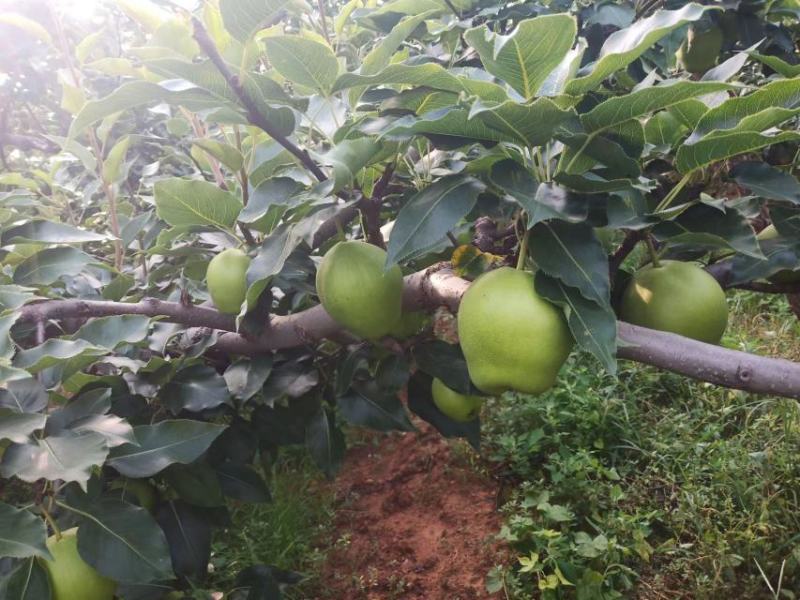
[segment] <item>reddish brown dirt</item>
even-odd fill
[[[321,586],[325,591],[319,598],[358,600],[472,600],[496,597],[486,592],[485,579],[490,568],[506,561],[503,549],[494,539],[501,526],[501,518],[495,508],[496,485],[475,473],[461,453],[454,453],[449,443],[429,427],[418,422],[421,433],[395,434],[383,437],[378,446],[367,444],[352,449],[335,484],[338,506],[333,540],[338,540],[331,551],[321,574]]]

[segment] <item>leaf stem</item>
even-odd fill
[[[659,212],[668,208],[677,196],[691,179],[695,171],[692,171],[683,176],[683,177],[669,192],[656,207],[655,212]]]

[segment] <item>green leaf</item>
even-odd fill
[[[49,435],[57,434],[77,421],[93,415],[103,415],[111,409],[111,388],[97,388],[73,397],[70,402],[50,414],[47,421],[46,432]]]
[[[155,200],[158,216],[173,227],[184,227],[191,226],[212,227],[224,230],[232,230],[242,206],[240,200],[232,194],[206,181],[173,178],[159,181],[154,185]]]
[[[115,0],[116,3],[127,16],[141,25],[148,31],[155,32],[171,15],[149,0]]]
[[[189,95],[189,100],[194,104],[209,102],[208,109],[216,109],[226,105],[232,110],[241,111],[241,102],[238,96],[211,61],[197,63],[175,58],[158,58],[145,61],[148,68],[167,77],[185,80],[201,89],[202,95],[195,89],[190,89],[183,92],[173,92],[165,97],[165,101],[184,104],[183,97]],[[288,136],[293,131],[295,124],[294,114],[288,107],[296,104],[287,94],[281,86],[264,74],[243,72],[238,75],[242,85],[259,110],[281,134]],[[246,124],[246,117],[229,114],[230,119]],[[185,82],[178,86],[166,81],[161,84],[181,89]]]
[[[479,194],[484,191],[485,185],[478,180],[468,176],[457,175],[441,178],[409,199],[400,211],[394,224],[388,246],[386,268],[421,255],[437,245],[474,207]]]
[[[320,162],[327,165],[332,165],[335,184],[334,191],[338,191],[352,183],[360,170],[372,163],[374,158],[379,155],[383,145],[372,138],[361,138],[344,140],[338,143],[326,153],[320,156]]]
[[[645,124],[644,130],[646,143],[659,147],[671,148],[676,143],[686,134],[686,128],[681,121],[668,111],[662,111],[649,118]]]
[[[500,132],[503,136],[503,141],[510,141],[529,148],[542,145],[550,141],[557,127],[569,119],[573,113],[563,110],[551,100],[547,98],[540,98],[529,104],[520,104],[510,101],[494,106],[484,105],[479,102],[475,103],[470,112],[469,118],[479,120],[495,131]]]
[[[167,420],[154,425],[144,425],[133,428],[139,446],[128,444],[113,449],[110,454],[108,464],[125,476],[136,478],[149,477],[158,473],[168,466],[175,463],[187,464],[192,462],[201,456],[226,427],[190,420]]]
[[[680,173],[685,174],[697,169],[734,156],[750,152],[775,144],[800,140],[800,133],[792,131],[786,131],[771,135],[767,135],[751,132],[724,133],[709,135],[692,145],[684,144],[678,150],[676,156],[676,165]]]
[[[75,248],[67,246],[59,246],[42,250],[19,263],[14,271],[13,280],[17,285],[49,285],[63,277],[71,277],[79,274],[85,266],[94,261],[91,256]]]
[[[248,285],[247,300],[248,308],[254,308],[259,297],[272,277],[281,271],[286,261],[294,250],[303,240],[300,230],[290,224],[283,223],[264,239],[255,257],[251,262],[247,272],[247,279]]]
[[[416,30],[420,24],[439,12],[435,11],[425,11],[415,15],[404,18],[363,58],[358,73],[363,76],[373,75],[388,65],[393,55],[402,42]],[[350,106],[356,106],[363,90],[356,88],[350,92]]]
[[[158,84],[146,81],[133,81],[122,85],[106,96],[98,100],[86,102],[76,116],[70,127],[68,138],[73,140],[87,127],[113,114],[136,107],[166,100],[170,93]]]
[[[14,366],[34,373],[72,359],[83,358],[93,360],[108,353],[108,349],[95,346],[84,340],[67,340],[54,338],[47,340],[44,344],[19,351],[14,360]]]
[[[800,76],[800,65],[790,64],[776,56],[762,54],[754,51],[747,52],[752,57],[761,62],[782,76],[788,78],[792,78]]]
[[[96,414],[85,417],[74,422],[70,426],[70,430],[78,434],[86,432],[96,433],[104,437],[109,448],[113,448],[127,443],[136,444],[136,439],[131,425],[124,419],[115,415],[108,415]]]
[[[122,343],[137,344],[148,337],[150,321],[149,317],[137,315],[121,315],[95,318],[83,325],[72,337],[78,339],[84,340],[95,346],[113,350]]]
[[[103,178],[107,183],[115,183],[120,175],[120,169],[131,143],[131,136],[127,135],[122,138],[112,147],[103,163]]]
[[[617,369],[616,354],[616,317],[608,302],[602,305],[586,298],[575,288],[566,285],[558,279],[551,277],[540,271],[536,274],[535,287],[539,295],[564,309],[572,335],[580,346],[594,355],[604,366],[611,375],[615,374]]]
[[[481,79],[477,77],[459,76],[435,63],[427,63],[418,65],[394,64],[373,75],[366,75],[355,73],[345,73],[338,77],[332,91],[335,92],[354,87],[378,85],[405,85],[474,95],[487,102],[502,102],[508,99],[507,93],[498,85]]]
[[[590,225],[583,223],[569,223],[559,220],[552,220],[536,224],[530,231],[529,247],[531,256],[538,267],[547,274],[562,281],[567,285],[578,289],[584,297],[595,302],[601,306],[607,306],[609,302],[609,288],[608,257]]]
[[[272,356],[258,356],[251,358],[240,359],[228,366],[224,374],[224,378],[231,395],[243,401],[247,401],[260,391],[272,370]]]
[[[8,408],[20,413],[33,413],[38,412],[47,407],[48,401],[48,395],[46,390],[42,384],[35,378],[29,377],[28,378],[8,382],[4,388],[0,388],[0,407]]]
[[[191,504],[202,507],[215,507],[224,505],[225,501],[216,471],[206,463],[198,461],[190,465],[173,464],[163,472],[163,476],[168,484],[178,495],[182,499]]]
[[[5,440],[9,440],[15,443],[22,444],[28,442],[31,434],[36,431],[44,428],[48,416],[38,413],[22,413],[9,408],[0,408],[0,441]]]
[[[521,21],[510,35],[501,35],[490,31],[486,25],[466,31],[463,38],[477,51],[486,70],[506,82],[525,99],[530,99],[535,96],[552,71],[560,64],[572,47],[577,31],[575,18],[565,13],[537,17]]]
[[[640,164],[632,155],[631,149],[624,147],[623,140],[618,137],[612,140],[611,136],[622,131],[628,133],[627,124],[637,127],[636,137],[641,136],[641,144],[644,140],[644,132],[638,120],[627,121],[614,129],[603,132],[586,133],[577,118],[566,122],[556,130],[555,137],[569,147],[561,155],[557,174],[578,175],[586,172],[599,163],[605,165],[614,177],[634,178],[640,175]]]
[[[202,577],[207,575],[211,553],[212,522],[207,512],[180,501],[169,501],[160,505],[156,514],[156,518],[167,539],[173,568],[176,574],[185,577]]]
[[[235,172],[241,170],[244,164],[244,159],[240,151],[231,145],[207,138],[194,139],[192,144],[202,149],[229,169]]]
[[[18,319],[19,315],[13,312],[0,317],[0,360],[6,362],[12,358],[16,351],[16,345],[12,339],[10,334],[13,327]]]
[[[176,415],[185,410],[196,412],[218,407],[223,404],[230,404],[230,396],[224,379],[213,367],[202,364],[197,364],[180,370],[164,388],[161,393],[162,402]]]
[[[0,286],[0,311],[11,310],[15,310],[30,301],[38,298],[35,294],[35,289],[11,284],[7,284]]]
[[[615,126],[631,119],[638,118],[678,103],[687,99],[719,91],[731,89],[735,86],[724,83],[696,81],[674,80],[657,85],[637,90],[631,93],[610,98],[600,103],[587,113],[581,115],[581,121],[588,132]]]
[[[109,240],[109,236],[82,229],[62,223],[36,219],[5,230],[2,234],[2,245],[7,246],[12,244],[29,243],[66,244],[92,242],[99,242]]]
[[[284,35],[264,38],[264,43],[269,61],[276,71],[290,81],[316,90],[325,95],[329,95],[339,73],[339,62],[330,47],[322,43],[306,38],[298,36]]]
[[[727,248],[758,259],[765,258],[747,218],[734,209],[723,205],[701,203],[690,207],[682,212],[678,217],[660,224],[652,230],[658,240],[676,244],[685,244],[692,247],[712,249]]]
[[[47,532],[44,520],[36,516],[28,510],[16,508],[7,504],[0,502],[0,557],[24,558],[38,556],[50,560],[54,560],[45,543]]]
[[[38,559],[32,557],[20,562],[13,571],[0,580],[0,596],[6,600],[38,600],[51,597],[49,577]]]
[[[402,404],[395,393],[387,393],[380,389],[375,382],[357,382],[343,395],[337,399],[337,405],[343,417],[351,424],[380,431],[413,431],[414,429]]]
[[[60,435],[47,437],[25,444],[13,444],[6,449],[0,464],[0,474],[6,478],[15,476],[24,481],[32,483],[40,479],[76,482],[84,489],[94,467],[102,465],[108,454],[108,447],[104,438],[98,434],[86,433],[78,435],[65,432]]]
[[[303,188],[300,183],[290,177],[273,177],[263,181],[256,187],[250,190],[248,203],[242,210],[239,216],[239,220],[244,223],[251,224],[260,221],[273,207],[287,207],[293,204],[292,196]]]
[[[52,45],[53,41],[47,29],[38,22],[21,14],[4,10],[0,15],[0,24],[10,25],[19,29],[38,39],[47,44]]]
[[[146,509],[115,499],[103,498],[77,506],[66,505],[81,517],[78,532],[78,548],[81,558],[101,574],[120,582],[140,583],[172,577],[169,549],[164,533]]]
[[[246,43],[253,35],[286,10],[293,11],[303,4],[292,0],[220,0],[219,5],[220,12],[226,29],[238,40]]]
[[[244,502],[257,503],[271,502],[271,496],[267,485],[262,477],[249,465],[226,462],[217,466],[216,470],[220,485],[225,496]]]
[[[517,202],[527,213],[529,228],[541,221],[556,218],[577,222],[585,220],[588,215],[588,203],[585,197],[581,197],[553,183],[539,183],[530,172],[514,160],[507,159],[491,165],[490,178],[493,184],[497,186],[505,192],[507,198]]]
[[[637,21],[632,25],[611,34],[605,41],[599,53],[598,59],[586,68],[588,73],[569,82],[566,87],[566,94],[578,96],[594,89],[609,75],[624,68],[640,56],[650,47],[667,34],[689,22],[696,21],[702,18],[708,8],[695,3],[688,3],[678,10],[659,10],[649,17]]]
[[[685,143],[694,144],[710,133],[724,131],[734,132],[747,131],[760,132],[779,124],[797,114],[800,109],[800,78],[787,80],[776,80],[747,95],[731,98],[706,112],[697,124],[693,132]]]
[[[732,168],[730,173],[737,183],[743,187],[748,189],[753,193],[765,198],[789,202],[796,205],[800,203],[800,182],[789,172],[780,170],[766,163],[750,161],[738,163]]]
[[[328,478],[332,478],[340,468],[344,457],[345,447],[344,435],[336,426],[331,415],[322,405],[306,426],[306,446],[313,460]]]

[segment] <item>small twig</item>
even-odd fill
[[[320,181],[327,181],[327,176],[310,156],[307,151],[300,148],[280,132],[261,112],[257,105],[247,93],[236,75],[231,72],[202,23],[195,16],[192,20],[194,36],[202,50],[206,53],[238,98],[246,110],[248,119],[252,124],[260,128],[293,155]]]
[[[327,19],[325,5],[325,0],[318,0],[318,4],[321,22],[321,27],[325,38],[329,45],[331,44],[331,40],[328,31]]]
[[[451,0],[444,0],[445,3],[448,7],[454,14],[457,18],[461,19],[461,15],[457,9],[452,3]]]
[[[609,262],[609,267],[610,277],[612,285],[617,272],[624,261],[630,254],[641,239],[642,235],[641,231],[635,230],[629,230],[621,244],[611,256]]]
[[[447,236],[453,247],[458,248],[460,245],[457,239],[453,234],[452,232],[448,231]]]
[[[368,242],[384,249],[385,245],[381,229],[380,212],[383,200],[386,190],[394,172],[394,164],[390,163],[386,167],[380,179],[373,187],[373,193],[371,198],[362,198],[357,205],[363,219],[366,238]]]

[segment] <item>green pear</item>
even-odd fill
[[[475,280],[463,296],[458,313],[458,335],[466,359],[470,377],[476,387],[487,394],[496,395],[508,390],[537,394],[544,392],[554,384],[559,370],[572,349],[574,342],[562,311],[535,293],[533,273],[503,267],[484,274]]]
[[[238,314],[245,299],[247,290],[246,274],[251,260],[245,253],[238,249],[227,249],[215,256],[209,263],[206,275],[208,287],[213,303],[220,312],[231,314]]]
[[[721,29],[713,24],[691,25],[687,35],[676,53],[676,57],[680,65],[687,71],[691,73],[704,73],[715,66],[722,48],[724,35]]]
[[[385,270],[386,252],[376,246],[360,241],[339,242],[325,254],[317,270],[316,287],[323,307],[336,322],[351,332],[365,339],[373,340],[388,335],[401,318],[403,277],[399,266],[395,265],[389,269]]]
[[[114,596],[117,586],[116,582],[101,575],[80,557],[77,547],[77,528],[62,532],[60,540],[52,535],[47,541],[47,546],[55,560],[40,560],[49,577],[52,595],[50,600],[112,600]]]
[[[711,275],[695,263],[661,260],[658,267],[648,265],[635,273],[623,294],[620,313],[622,320],[637,325],[653,329],[670,332],[705,342],[715,344],[719,342],[727,325],[728,309],[724,291]]]
[[[479,396],[469,395],[463,395],[446,386],[440,379],[434,378],[432,382],[431,390],[434,403],[441,412],[454,421],[463,422],[471,421],[478,417],[483,403],[483,398]]]

